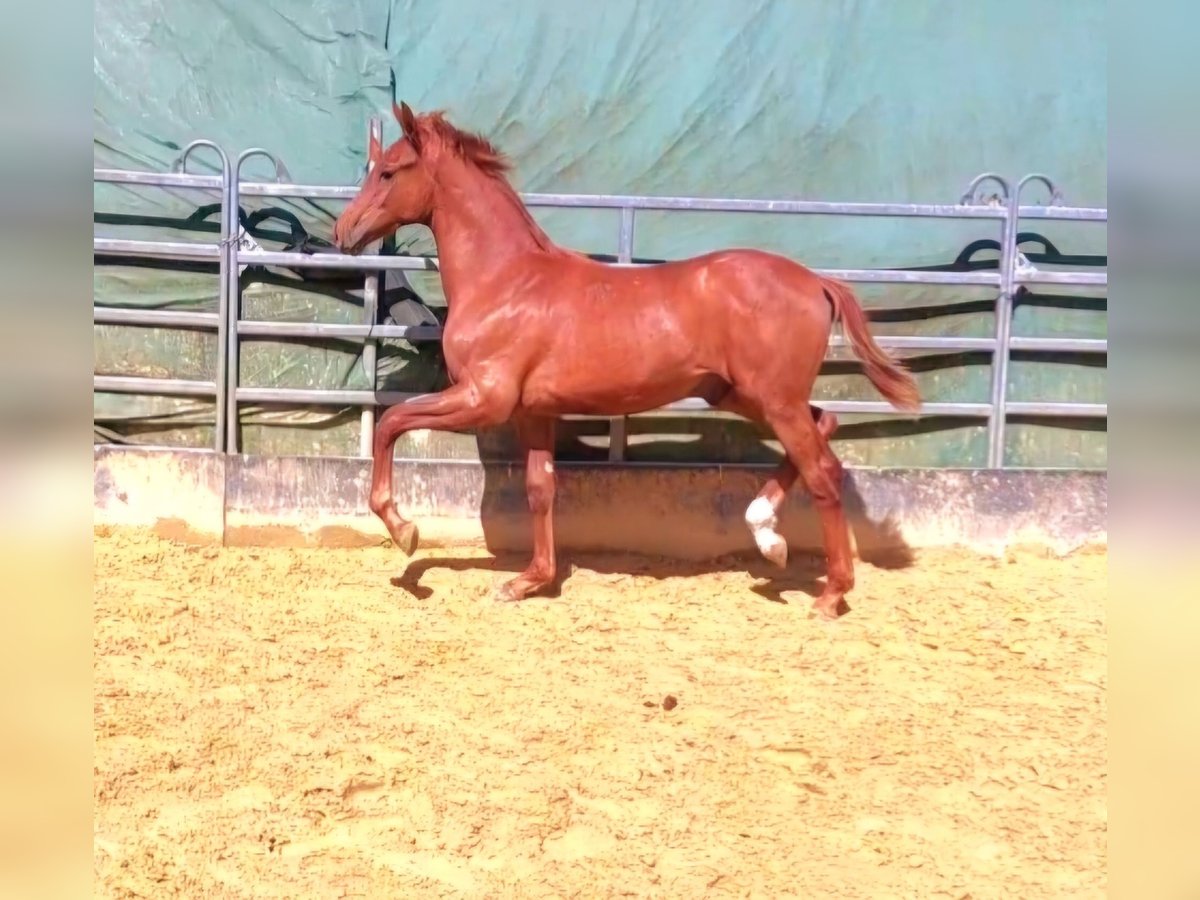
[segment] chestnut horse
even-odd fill
[[[552,583],[557,573],[552,515],[556,481],[553,463],[555,419],[567,413],[614,417],[647,411],[687,397],[700,397],[714,406],[771,427],[787,455],[744,515],[761,554],[780,567],[786,565],[788,546],[776,530],[778,513],[788,489],[801,477],[819,513],[827,559],[827,584],[813,607],[821,617],[836,618],[854,581],[851,547],[841,499],[843,469],[828,445],[837,420],[809,405],[811,391],[826,353],[833,323],[839,320],[872,385],[898,410],[916,411],[921,402],[912,376],[879,348],[868,331],[866,316],[849,287],[781,256],[752,249],[732,249],[645,267],[613,266],[556,245],[539,227],[505,177],[509,161],[484,138],[456,128],[440,113],[417,115],[405,104],[392,106],[403,136],[385,150],[373,140],[369,150],[371,167],[359,193],[335,223],[333,238],[340,250],[353,254],[409,223],[428,225],[436,241],[448,309],[442,349],[452,387],[386,409],[374,434],[370,507],[383,521],[395,544],[410,555],[418,542],[416,525],[400,515],[393,500],[392,463],[395,440],[412,429],[471,430],[513,421],[526,454],[527,497],[533,520],[533,558],[526,571],[497,589],[497,600],[520,600]]]

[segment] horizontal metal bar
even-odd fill
[[[1068,416],[1094,418],[1107,417],[1107,404],[1051,402],[1018,402],[1008,401],[1007,408],[1008,414],[1043,417]],[[888,403],[879,401],[823,401],[815,398],[811,404],[832,413],[889,415],[908,417],[913,414],[898,411]],[[936,415],[987,418],[992,408],[986,403],[932,402],[922,405],[919,415],[926,416]],[[689,398],[652,411],[648,414],[667,412],[704,412],[714,408],[698,398]]]
[[[526,205],[540,208],[627,209],[670,211],[690,211],[882,216],[887,217],[918,217],[1003,219],[1008,212],[1001,206],[781,200],[601,194],[537,193],[520,194]],[[165,173],[101,168],[94,170],[93,180],[101,182],[181,187],[221,188],[220,176],[183,173]],[[359,193],[360,185],[309,185],[268,182],[241,182],[238,191],[243,196],[351,200]],[[1021,218],[1095,221],[1108,221],[1108,210],[1104,208],[1029,205],[1018,207]]]
[[[519,195],[526,205],[539,208],[621,209],[838,215],[1003,219],[1008,214],[1003,207],[948,204],[863,203],[795,200],[757,200],[753,199],[554,193],[523,193]],[[244,182],[239,185],[239,193],[244,196],[351,200],[359,193],[360,186],[306,185],[265,182]]]
[[[217,328],[219,321],[218,313],[191,312],[170,310],[94,307],[94,324],[173,328]]]
[[[134,240],[94,237],[94,255],[105,255],[179,259],[205,259],[220,260],[220,244],[204,243]]]
[[[1089,221],[1108,222],[1108,208],[1091,208],[1052,206],[1019,206],[1018,211],[1018,217],[1026,219],[1059,220]]]
[[[1010,342],[1010,349],[1016,351],[1042,352],[1089,353],[1108,353],[1108,340],[1099,339],[1053,338],[1011,337]]]
[[[392,269],[437,271],[437,260],[433,257],[390,256],[365,254],[357,256],[332,253],[328,254],[310,254],[270,251],[238,251],[238,265],[256,265],[298,268],[359,270],[385,270]]]
[[[887,402],[879,401],[824,401],[813,399],[812,404],[834,413],[856,414],[877,414],[909,417],[915,414],[898,411]],[[934,402],[924,404],[916,415],[934,415],[976,417],[986,418],[990,413],[991,409],[988,403],[950,402]],[[699,398],[688,398],[647,412],[651,414],[665,412],[703,412],[714,408]]]
[[[416,326],[377,325],[370,328],[364,325],[257,321],[243,321],[238,324],[239,335],[262,337],[280,336],[285,337],[370,339],[397,338],[416,342],[440,340],[442,331],[441,326],[426,325]],[[995,344],[994,338],[973,338],[926,336],[876,336],[875,341],[883,349],[906,350],[992,351]],[[1054,352],[1107,352],[1107,341],[1092,339],[1025,338],[1013,338],[1013,349]],[[830,348],[847,349],[851,346],[841,335],[832,335],[830,341]]]
[[[1079,272],[1048,272],[1044,271],[1028,272],[1017,271],[1015,282],[1022,284],[1047,284],[1085,286],[1107,286],[1108,282],[1107,273]]]
[[[238,387],[235,396],[239,402],[275,403],[294,405],[310,405],[360,406],[370,404],[386,406],[394,405],[424,395],[417,393],[391,392],[380,392],[365,390],[322,390],[275,388]]]
[[[437,257],[414,257],[371,255],[351,256],[340,254],[308,254],[268,251],[247,251],[238,253],[238,264],[324,269],[380,270],[384,269],[438,270]],[[817,269],[818,274],[856,283],[895,283],[945,285],[981,285],[998,287],[1001,279],[997,273],[983,272],[930,272],[894,270],[836,269]],[[616,268],[640,268],[656,264],[636,263],[603,263]]]
[[[242,402],[277,403],[282,404],[352,406],[367,404],[390,406],[421,396],[419,393],[336,390],[325,391],[277,388],[237,388],[237,399]],[[94,390],[101,392],[212,397],[216,392],[215,382],[114,376],[94,376]],[[1009,415],[1054,417],[1107,418],[1107,404],[1009,401],[1006,408]],[[833,413],[911,416],[900,412],[885,402],[869,401],[815,401],[814,405]],[[930,415],[986,418],[991,410],[987,403],[934,402],[922,405],[919,415]],[[639,415],[679,412],[704,412],[714,409],[698,398],[689,398]],[[572,415],[565,418],[596,418]]]
[[[523,193],[520,198],[531,207],[655,210],[843,215],[1004,219],[1008,213],[1003,207],[949,204],[923,204],[781,200],[595,194]]]
[[[238,253],[238,264],[320,269],[375,270],[437,270],[438,263],[435,257],[385,256],[379,255],[310,254],[268,251],[247,251]],[[918,272],[898,270],[821,269],[815,271],[826,276],[859,283],[900,283],[942,285],[976,285],[999,286],[999,275],[995,273]],[[94,237],[94,254],[162,258],[218,259],[219,245],[197,243],[141,241]],[[1035,273],[1022,278],[1027,283],[1101,285],[1107,283],[1107,275],[1091,273]],[[617,267],[639,267],[647,264],[630,264],[612,263]]]
[[[875,336],[875,341],[882,349],[908,350],[993,351],[995,344],[994,338],[977,338],[926,336]],[[851,345],[842,335],[832,335],[830,341],[830,348],[849,349]]]
[[[401,339],[417,342],[441,340],[442,326],[428,325],[411,326],[381,325],[369,326],[349,324],[261,321],[242,321],[238,325],[239,334],[252,337],[334,338],[357,339]],[[97,324],[145,325],[151,327],[216,327],[217,315],[210,313],[192,313],[171,311],[94,308],[94,319]],[[875,342],[885,350],[976,351],[991,352],[994,348],[994,338],[972,338],[929,336],[876,336]],[[1013,337],[1010,349],[1034,352],[1093,353],[1108,353],[1107,340],[1098,339]],[[832,335],[829,347],[839,349],[849,349],[850,345],[842,335]]]
[[[377,392],[362,390],[322,390],[277,388],[237,388],[238,401],[272,403],[338,405],[361,405],[366,404],[391,405],[425,395],[416,393],[388,392]],[[910,415],[898,413],[889,403],[870,401],[814,401],[816,405],[835,413],[852,413]],[[919,414],[985,417],[990,413],[989,405],[981,403],[951,403],[926,403]],[[668,412],[703,412],[713,408],[699,398],[688,398],[638,415]],[[592,416],[568,415],[569,418],[596,418]]]
[[[218,189],[222,188],[222,177],[215,175],[204,175],[189,173],[166,173],[132,170],[96,168],[93,175],[93,182],[132,184],[149,186]]]
[[[819,275],[855,283],[880,283],[946,285],[979,285],[1000,287],[1000,274],[993,272],[942,272],[891,270],[846,269],[814,269]]]
[[[1069,417],[1092,418],[1107,418],[1107,404],[1027,401],[1011,401],[1007,402],[1007,415],[1020,415],[1034,417]]]
[[[377,325],[371,328],[363,325],[261,321],[243,321],[238,326],[239,335],[260,337],[285,337],[361,339],[398,338],[413,341],[432,341],[441,339],[441,326],[411,326]],[[875,339],[877,344],[884,349],[922,350],[991,351],[994,346],[994,339],[927,336],[880,336]],[[829,346],[836,348],[850,348],[848,342],[841,335],[832,335]],[[1045,349],[1070,350],[1070,347],[1054,345]]]
[[[371,327],[365,325],[258,321],[241,320],[238,324],[238,334],[247,336],[266,337],[342,338],[365,339],[397,338],[412,341],[435,341],[441,338],[441,327],[427,325],[415,326],[379,325]]]
[[[813,400],[813,405],[834,413],[890,415],[911,418],[914,414],[896,410],[891,404],[883,401],[825,401]],[[985,418],[991,413],[991,406],[986,403],[960,402],[931,402],[923,404],[916,415],[931,416],[952,416]]]
[[[402,339],[415,342],[440,340],[442,326],[430,325],[408,326],[386,325],[369,326],[348,324],[261,321],[242,321],[238,325],[238,334],[255,337],[337,338],[356,339]],[[173,311],[94,307],[94,323],[135,326],[215,328],[218,320],[217,314]],[[994,348],[995,339],[928,336],[878,336],[874,339],[881,348],[889,350],[975,351],[991,352]],[[1108,341],[1101,339],[1013,337],[1010,349],[1034,352],[1107,353]],[[849,349],[850,345],[842,335],[832,335],[830,341],[830,348]]]
[[[94,390],[104,392],[145,394],[150,395],[172,395],[216,397],[216,384],[211,381],[195,381],[176,379],[167,379],[94,375]]]
[[[370,328],[364,325],[259,321],[243,321],[238,324],[238,334],[257,337],[288,337],[364,339],[397,338],[412,341],[433,341],[441,339],[441,326],[426,325],[416,326],[377,325]],[[990,351],[994,346],[994,339],[927,336],[879,336],[874,340],[884,349],[923,350]],[[833,335],[830,340],[830,347],[846,348],[850,346],[841,335]],[[1045,348],[1035,347],[1029,349],[1072,350],[1070,346],[1054,344]],[[1081,349],[1092,350],[1090,343]]]
[[[327,390],[241,387],[237,389],[237,401],[297,405],[357,406],[367,404],[390,406],[425,395],[417,393],[393,392],[378,392],[363,390]],[[1045,403],[1035,402],[1017,403],[1009,402],[1007,411],[1013,415],[1100,417],[1107,416],[1107,406],[1102,404]],[[814,405],[834,413],[909,416],[914,414],[900,412],[884,401],[827,401],[813,400]],[[923,405],[918,415],[987,418],[990,413],[990,404],[963,402],[934,402]],[[703,412],[714,409],[699,398],[688,398],[638,415],[645,415],[675,412]],[[127,382],[149,383],[151,379],[122,379]],[[591,416],[571,415],[565,418],[608,418]]]
[[[242,196],[285,198],[289,197],[310,199],[351,200],[359,193],[361,185],[336,186],[332,185],[305,185],[289,183],[261,182],[241,182],[238,187],[238,192]]]

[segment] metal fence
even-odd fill
[[[213,190],[221,196],[220,239],[215,243],[128,240],[94,237],[94,255],[218,262],[220,277],[218,313],[93,308],[95,324],[211,329],[217,332],[218,352],[215,382],[94,375],[94,391],[215,398],[217,451],[238,453],[239,403],[362,406],[360,454],[370,457],[375,407],[394,404],[414,395],[370,390],[326,390],[242,387],[238,378],[239,342],[242,337],[340,338],[361,341],[369,384],[376,385],[376,341],[396,337],[413,342],[440,340],[440,327],[376,324],[380,272],[387,269],[437,270],[437,258],[367,254],[356,256],[256,250],[240,247],[238,212],[241,197],[274,197],[351,200],[359,186],[316,186],[293,183],[285,167],[271,153],[258,147],[242,152],[233,163],[217,144],[201,139],[187,146],[169,173],[94,168],[94,182]],[[988,421],[988,467],[1003,468],[1007,416],[1107,418],[1107,404],[1009,401],[1006,394],[1011,351],[1107,354],[1106,339],[1012,337],[1011,330],[1014,297],[1026,284],[1107,287],[1107,272],[1050,272],[1033,268],[1018,250],[1018,223],[1023,220],[1108,222],[1107,208],[1069,207],[1049,177],[1032,173],[1013,185],[1000,175],[986,172],[973,180],[957,204],[866,203],[533,193],[521,194],[528,206],[620,210],[616,266],[634,266],[633,241],[638,210],[993,220],[1000,228],[998,271],[944,272],[896,269],[817,269],[823,274],[853,282],[989,286],[997,289],[995,334],[985,338],[881,336],[876,339],[885,350],[971,351],[992,353],[990,402],[933,402],[924,404],[920,414],[982,418]],[[240,267],[250,265],[364,271],[364,321],[362,325],[244,321],[240,318]],[[897,414],[885,401],[820,401],[820,407],[838,413]],[[242,166],[255,155],[268,158],[276,168],[275,182],[241,181]],[[220,161],[220,175],[189,174],[186,165],[193,151],[211,149]],[[625,458],[625,419],[610,419],[610,461]],[[1040,183],[1051,193],[1050,205],[1021,205],[1022,192],[1032,183]],[[703,401],[689,398],[662,409],[695,411],[709,409]],[[841,347],[845,341],[834,335],[830,346]],[[984,185],[993,185],[996,192],[985,198]],[[372,119],[371,128],[377,134],[381,123]]]

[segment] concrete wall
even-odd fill
[[[366,504],[371,462],[350,458],[220,456],[209,451],[95,447],[95,523],[99,525],[152,528],[169,537],[214,543],[307,546],[377,544],[387,535]],[[858,470],[847,472],[845,504],[859,554],[866,559],[927,547],[958,545],[992,553],[1016,544],[1039,545],[1058,553],[1106,541],[1107,475],[1103,472],[951,470],[942,469]],[[626,551],[695,559],[753,551],[752,540],[742,521],[743,511],[772,469],[759,466],[668,467],[664,466],[561,464],[555,521],[560,549]],[[402,509],[420,524],[423,546],[484,545],[494,551],[526,549],[531,541],[521,466],[453,461],[406,461],[395,466],[396,494]],[[820,527],[806,496],[794,491],[783,510],[781,531],[795,549],[820,548]]]

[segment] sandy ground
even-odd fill
[[[1105,896],[1107,556],[1094,551],[1059,561],[1028,552],[995,561],[951,552],[923,553],[909,569],[889,571],[860,563],[851,614],[831,626],[807,617],[818,563],[796,558],[787,579],[768,587],[765,568],[736,561],[728,572],[636,558],[579,558],[559,598],[498,607],[487,599],[497,581],[522,561],[463,551],[422,554],[407,575],[395,550],[190,549],[146,535],[98,533],[95,543],[95,874],[102,897],[972,897]]]

